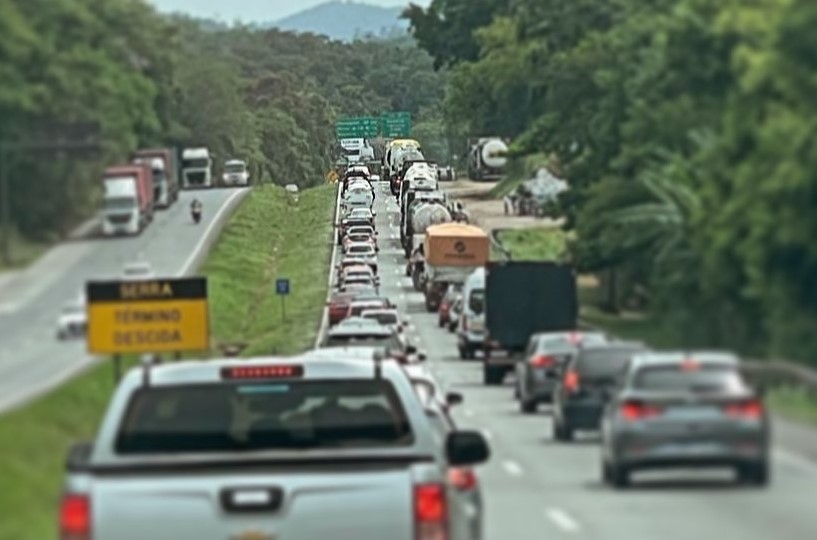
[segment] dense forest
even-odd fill
[[[233,156],[249,160],[255,180],[311,186],[321,182],[334,161],[336,149],[334,122],[340,116],[403,110],[413,113],[417,131],[431,138],[443,136],[440,106],[446,76],[433,70],[433,60],[408,37],[388,41],[368,40],[345,44],[314,35],[218,25],[211,22],[161,16],[141,0],[0,0],[0,139],[12,142],[44,136],[31,126],[63,122],[99,122],[104,144],[100,155],[7,152],[5,156],[10,185],[12,223],[20,233],[39,241],[61,234],[95,210],[100,190],[99,173],[105,165],[124,160],[135,148],[162,145],[207,145],[219,161]]]
[[[444,112],[449,123],[467,131],[505,135],[514,139],[513,154],[555,156],[575,190],[561,206],[580,239],[574,253],[582,270],[616,276],[617,301],[608,306],[638,304],[646,307],[683,343],[690,347],[702,345],[732,347],[750,354],[767,354],[814,361],[817,346],[817,111],[817,1],[801,0],[434,0],[427,10],[413,5],[407,12],[415,38],[433,56],[436,66],[451,68]]]

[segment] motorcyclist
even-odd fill
[[[193,218],[197,223],[200,218],[202,211],[202,203],[198,199],[194,199],[191,203],[191,214]]]

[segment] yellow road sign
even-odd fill
[[[339,176],[337,172],[338,171],[332,170],[326,174],[326,179],[328,183],[335,183],[339,180]]]
[[[87,285],[88,335],[88,349],[93,354],[132,354],[201,351],[210,349],[209,312],[207,294],[207,282],[205,278],[185,278],[181,279],[152,280],[133,282],[92,282]]]

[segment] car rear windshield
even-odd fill
[[[348,252],[355,254],[368,254],[373,253],[373,248],[369,245],[354,245],[350,246]]]
[[[578,357],[577,364],[577,370],[584,378],[608,378],[623,375],[629,363],[634,355],[644,351],[641,349],[610,349],[606,350],[585,351]]]
[[[241,164],[228,164],[230,165],[225,165],[225,172],[230,173],[244,173],[246,169],[245,165]]]
[[[734,366],[710,365],[703,365],[694,370],[684,369],[680,365],[676,366],[669,366],[651,367],[642,369],[635,375],[634,387],[638,389],[657,391],[717,392],[740,392],[746,390],[746,385],[739,371]]]
[[[381,324],[386,325],[392,325],[398,323],[398,318],[396,313],[382,312],[377,313],[368,313],[363,316],[366,318],[375,320]]]
[[[400,447],[412,444],[413,436],[405,411],[390,382],[383,380],[334,380],[330,381],[291,381],[145,388],[137,391],[131,399],[117,437],[116,450],[119,454],[202,453],[212,452],[334,448]]]
[[[330,335],[325,342],[325,347],[345,347],[349,346],[364,347],[372,347],[390,350],[395,350],[399,349],[400,343],[396,338],[390,335],[370,334],[360,333],[362,334],[342,334]]]
[[[538,351],[571,352],[576,350],[576,343],[567,335],[561,336],[549,336],[539,340],[538,347]],[[578,337],[578,343],[582,345],[590,345],[603,344],[606,340],[604,334],[585,334]]]

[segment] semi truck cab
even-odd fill
[[[212,159],[207,148],[184,149],[182,158],[183,164],[183,184],[185,189],[204,188],[212,187]]]

